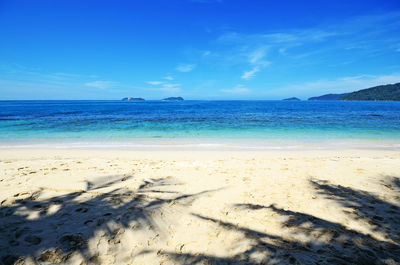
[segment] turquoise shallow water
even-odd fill
[[[327,141],[334,139],[400,140],[400,102],[306,101],[191,101],[173,102],[154,101],[136,102],[107,101],[0,101],[0,145],[15,142],[93,141],[101,142],[130,141],[137,139],[218,139],[224,140],[257,139]]]

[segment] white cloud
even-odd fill
[[[262,44],[270,46],[277,46],[291,44],[301,44],[305,42],[318,42],[327,40],[338,35],[335,31],[335,29],[331,29],[309,28],[310,29],[295,30],[291,30],[286,32],[264,33],[257,33],[249,34],[234,32],[230,32],[222,34],[217,40],[219,43],[231,45],[251,45],[253,46]]]
[[[329,57],[337,51],[343,52],[343,49],[359,49],[366,53],[367,56],[377,56],[388,49],[392,52],[395,51],[400,52],[399,37],[392,34],[393,30],[399,28],[400,24],[400,12],[393,12],[393,13],[377,15],[356,17],[334,23],[322,24],[315,27],[287,30],[272,32],[259,32],[249,34],[231,31],[223,33],[217,38],[216,43],[220,45],[219,56],[215,58],[224,60],[224,65],[230,65],[234,64],[244,66],[243,70],[247,70],[241,77],[245,80],[255,77],[257,72],[263,71],[263,68],[269,65],[272,59],[278,65],[283,61],[287,66],[287,60],[292,60],[291,69],[295,65],[307,63],[329,63],[332,61]],[[385,36],[390,33],[391,39]],[[277,53],[281,58],[277,58]],[[259,71],[252,71],[255,69]]]
[[[257,66],[252,69],[252,70],[244,72],[242,76],[240,77],[243,79],[248,80],[254,77],[256,73],[260,71],[259,67]]]
[[[234,32],[229,32],[222,35],[218,38],[217,42],[225,46],[225,56],[223,56],[227,62],[242,65],[248,69],[241,74],[241,79],[248,80],[255,78],[256,74],[272,63],[266,59],[269,52],[273,57],[275,52],[279,52],[281,55],[288,56],[288,49],[299,46],[306,42],[318,42],[329,38],[334,35],[334,33],[311,29],[309,30],[268,33],[245,34]]]
[[[249,62],[252,64],[256,64],[264,62],[261,60],[266,56],[267,50],[269,48],[265,47],[260,47],[262,48],[258,48],[249,54]]]
[[[146,88],[148,90],[155,91],[159,91],[171,93],[179,92],[181,89],[181,84],[177,83],[163,83],[159,86],[154,86]]]
[[[247,56],[248,60],[248,63],[253,66],[251,70],[250,71],[246,71],[242,74],[241,78],[245,80],[249,80],[255,77],[256,73],[261,72],[262,68],[267,67],[271,63],[263,59],[267,56],[267,52],[269,48],[268,46],[263,46],[252,50],[252,51],[248,52]]]
[[[98,88],[101,89],[105,89],[114,87],[118,84],[116,82],[108,81],[92,81],[94,82],[89,82],[85,83],[85,86]]]
[[[180,90],[180,86],[182,85],[178,84],[173,84],[167,83],[169,84],[164,84],[163,86],[158,89],[165,92],[179,92]]]
[[[147,83],[151,85],[159,85],[164,83],[161,81],[148,81]]]
[[[237,86],[231,89],[222,89],[221,92],[235,94],[243,94],[248,93],[251,91],[246,87],[245,87],[242,85],[237,85]]]
[[[177,83],[170,83],[167,81],[148,81],[147,83],[153,87],[147,89],[150,89],[148,90],[161,91],[171,93],[179,92],[180,90],[181,84]],[[171,76],[167,76],[163,78],[170,81],[174,80],[175,79]]]
[[[236,64],[245,67],[250,70],[245,71],[241,76],[242,79],[247,80],[254,78],[256,74],[271,64],[266,58],[269,52],[273,47],[262,40],[245,42],[241,42],[238,36],[238,41],[227,44],[232,47],[225,49],[225,51],[221,58],[226,59],[224,60],[230,64]],[[231,33],[230,37],[228,34],[227,38],[235,38],[239,34],[235,33]]]
[[[184,72],[189,72],[193,70],[196,66],[195,64],[182,64],[177,67],[176,68],[177,71]]]

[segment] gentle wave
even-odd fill
[[[215,142],[215,139],[208,142],[197,142],[193,138],[193,142],[180,140],[160,140],[155,143],[147,140],[143,140],[136,142],[81,142],[46,142],[0,143],[0,149],[80,149],[119,150],[250,150],[258,151],[277,150],[313,150],[318,149],[322,150],[339,149],[364,149],[368,148],[373,149],[400,150],[400,145],[399,141],[366,141],[352,140],[324,141],[297,141],[283,142],[279,141],[275,142],[267,142],[260,140],[254,140],[250,141],[242,140],[226,140],[222,142]]]

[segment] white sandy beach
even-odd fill
[[[331,150],[235,152],[213,151],[157,151],[51,150],[0,150],[0,229],[1,261],[5,264],[50,264],[55,263],[78,264],[400,264],[400,152],[386,150]]]

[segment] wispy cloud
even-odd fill
[[[142,89],[153,91],[159,91],[169,93],[175,93],[181,91],[181,84],[177,83],[164,83],[163,81],[163,83],[156,85],[151,84],[153,85],[150,87],[144,88]]]
[[[258,66],[257,66],[252,69],[252,70],[244,72],[242,76],[241,77],[242,79],[247,80],[248,80],[254,77],[256,73],[260,71],[260,70]]]
[[[183,72],[189,72],[193,70],[196,66],[195,64],[182,64],[176,67],[177,72],[178,71]]]
[[[249,91],[251,90],[246,87],[242,85],[238,85],[233,88],[231,89],[224,89],[220,90],[221,92],[233,94],[245,94],[251,92]]]
[[[88,99],[112,98],[119,97],[119,93],[125,93],[129,90],[132,90],[132,86],[114,81],[96,80],[99,76],[91,74],[82,74],[63,72],[50,72],[43,69],[14,64],[0,65],[0,88],[8,93],[1,98],[18,99]],[[102,90],[99,94],[99,89]]]
[[[259,33],[249,34],[233,32],[224,33],[217,39],[217,43],[231,47],[232,52],[247,59],[249,64],[257,64],[263,67],[270,65],[270,61],[264,58],[269,54],[278,53],[285,56],[292,55],[288,52],[292,49],[311,43],[317,43],[329,40],[331,38],[337,35],[337,33],[329,31],[325,31],[320,29],[304,29],[302,30],[293,30],[286,32],[264,33]]]
[[[256,44],[260,45],[261,44],[266,45],[270,47],[282,45],[287,44],[294,44],[298,45],[302,44],[306,42],[319,42],[327,40],[338,35],[339,35],[334,28],[321,29],[317,28],[310,28],[306,29],[289,30],[285,32],[254,33],[250,34],[234,32],[228,32],[221,35],[217,40],[217,42],[222,44],[229,45],[250,45],[254,46]]]
[[[164,77],[164,79],[169,81],[150,81],[146,82],[154,87],[150,88],[149,89],[149,90],[153,90],[160,91],[164,92],[171,93],[179,92],[181,89],[181,84],[168,82],[173,80],[175,79],[171,76],[168,76]]]
[[[165,92],[179,92],[181,90],[180,86],[182,85],[180,84],[175,84],[167,83],[169,84],[164,84],[158,89]]]
[[[54,82],[80,80],[97,78],[99,77],[95,75],[80,74],[72,73],[57,72],[57,73],[46,71],[36,67],[27,67],[20,64],[13,63],[11,64],[4,64],[0,65],[0,75],[5,74],[10,77],[18,77],[18,79],[22,79],[29,80],[38,79],[42,81]]]
[[[249,54],[249,62],[252,64],[262,64],[267,63],[263,61],[263,60],[266,55],[268,48],[269,47],[261,47],[256,49]]]
[[[148,81],[147,83],[151,85],[159,85],[165,83],[161,81]]]
[[[55,82],[43,79],[37,80],[0,79],[0,89],[3,93],[1,96],[2,99],[36,99],[40,100],[43,99],[106,99],[119,98],[121,92],[119,83],[118,85],[118,89],[105,89],[96,87],[94,90],[92,85],[91,87],[86,85],[79,80],[64,80]],[[131,91],[132,87],[129,87],[129,91]],[[101,93],[99,93],[99,89],[101,89]]]
[[[92,87],[100,89],[106,89],[115,87],[118,83],[117,82],[109,81],[92,81],[94,82],[89,82],[85,83],[85,86]]]
[[[66,78],[64,79],[71,78],[98,78],[98,76],[96,75],[85,75],[73,73],[66,73],[61,72],[57,73],[53,73],[54,78]]]
[[[400,40],[400,35],[392,34],[400,29],[400,12],[392,12],[383,14],[355,17],[335,23],[323,24],[309,28],[294,28],[282,31],[250,33],[232,31],[223,33],[216,39],[215,44],[220,45],[219,51],[221,60],[225,60],[225,65],[234,64],[243,67],[242,79],[247,80],[255,77],[257,72],[261,72],[263,68],[271,64],[287,68],[307,64],[331,63],[336,60],[331,56],[335,54],[349,58],[348,49],[357,52],[357,57],[373,57],[386,52],[400,51],[398,44]],[[386,37],[390,33],[390,38]]]
[[[256,73],[261,71],[261,69],[271,64],[270,63],[270,62],[265,60],[264,58],[265,58],[269,49],[269,46],[261,46],[249,52],[248,56],[249,62],[249,64],[253,65],[253,67],[250,71],[246,71],[242,74],[241,78],[245,80],[249,80],[255,77]]]
[[[228,60],[239,65],[243,65],[243,68],[247,68],[251,67],[251,70],[245,70],[241,76],[242,79],[247,80],[255,77],[256,73],[260,72],[272,63],[266,57],[277,48],[277,44],[286,41],[292,41],[296,40],[296,36],[292,34],[277,33],[263,34],[246,34],[234,32],[223,33],[217,40],[217,43],[229,47],[224,49],[223,53],[227,54]]]

